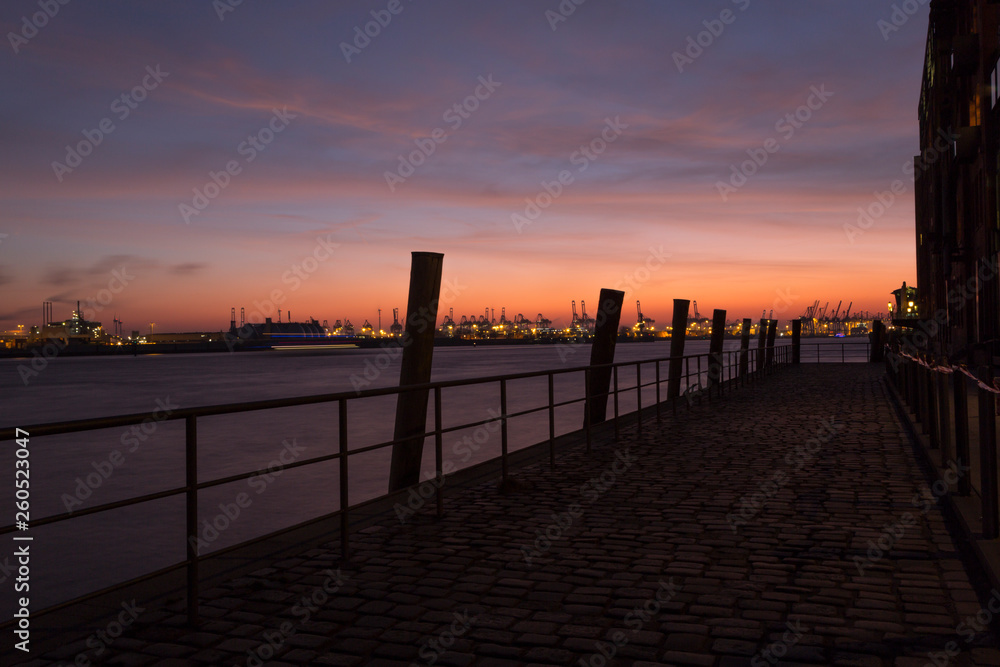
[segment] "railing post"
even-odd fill
[[[339,488],[340,505],[341,559],[346,562],[350,557],[349,540],[349,481],[348,428],[347,405],[346,399],[342,398],[338,401],[339,450],[340,476]]]
[[[555,437],[554,414],[554,375],[550,372],[548,375],[548,409],[549,441],[550,467],[555,468],[555,456],[554,445]]]
[[[953,402],[954,406],[955,444],[955,454],[957,466],[969,466],[971,461],[969,434],[968,400],[966,378],[963,373],[956,371],[952,376]],[[961,474],[958,480],[958,493],[962,496],[969,496],[972,490],[971,477],[967,474]]]
[[[642,389],[641,376],[641,362],[636,362],[636,379],[637,401],[637,433],[642,433],[642,402],[641,393]]]
[[[619,428],[619,394],[618,371],[618,366],[613,366],[613,373],[614,419],[614,437],[617,442],[620,433]]]
[[[658,358],[655,362],[655,379],[656,413],[656,420],[661,422],[661,386],[660,365],[660,361]]]
[[[1000,536],[1000,509],[998,503],[997,456],[996,421],[996,408],[995,395],[987,389],[979,386],[978,391],[980,458],[981,489],[982,503],[982,526],[984,539],[994,539]],[[993,383],[993,374],[991,366],[982,366],[979,373],[980,381],[990,387]]]
[[[501,456],[502,460],[502,483],[506,484],[508,477],[508,431],[507,408],[507,387],[505,379],[500,379],[500,386],[501,414],[501,444],[502,452]]]
[[[439,518],[443,516],[443,488],[444,484],[443,459],[442,406],[441,402],[442,396],[442,392],[441,387],[437,386],[434,389],[435,419],[435,456],[437,481],[436,498],[436,511]]]
[[[749,367],[749,345],[751,334],[750,330],[753,321],[749,318],[743,318],[742,322],[739,364],[739,376],[744,379],[747,374]]]
[[[198,482],[197,461],[197,428],[196,417],[192,415],[185,418],[186,497],[187,569],[187,616],[189,625],[198,625],[199,563],[197,526],[198,518],[198,495],[197,486]]]
[[[948,462],[954,455],[952,444],[950,424],[951,424],[951,411],[950,398],[948,390],[948,375],[944,373],[936,373],[939,414],[938,418],[942,465],[947,466]],[[948,366],[946,358],[943,362],[944,366]]]
[[[936,375],[938,374],[930,368],[925,368],[926,384],[926,392],[928,424],[930,445],[931,449],[940,449],[939,427],[938,422],[940,408],[937,402],[936,390],[937,386]],[[932,362],[932,357],[928,356],[928,360]]]

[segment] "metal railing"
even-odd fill
[[[443,438],[445,434],[501,421],[501,475],[505,481],[509,473],[509,443],[508,424],[511,419],[547,412],[549,464],[555,466],[555,409],[583,403],[584,415],[582,433],[588,453],[592,448],[591,400],[611,399],[614,408],[607,420],[613,422],[615,440],[619,437],[621,416],[634,412],[622,407],[630,392],[634,392],[634,411],[637,429],[642,430],[643,412],[655,407],[655,419],[660,421],[662,409],[668,405],[675,414],[682,399],[689,409],[694,401],[723,395],[728,389],[753,382],[773,372],[777,367],[792,364],[792,345],[782,345],[762,349],[730,350],[717,355],[708,353],[683,356],[683,394],[664,398],[661,387],[669,381],[662,369],[673,359],[668,357],[595,366],[584,366],[396,387],[180,409],[165,414],[153,412],[0,429],[0,441],[15,440],[23,432],[33,438],[137,425],[147,421],[185,421],[185,485],[33,520],[29,527],[38,527],[180,495],[185,495],[185,533],[187,545],[186,560],[36,612],[45,613],[84,601],[105,592],[186,568],[187,613],[190,621],[196,621],[199,584],[199,562],[275,536],[312,522],[338,517],[342,559],[350,558],[350,512],[361,505],[350,505],[349,482],[350,458],[412,440],[412,436],[351,449],[348,440],[349,403],[363,399],[426,390],[434,392],[433,430],[423,432],[423,438],[434,437],[436,513],[443,514],[444,489]],[[202,555],[197,551],[198,492],[265,473],[257,470],[199,482],[198,459],[198,421],[209,417],[334,402],[338,407],[338,444],[336,452],[286,464],[284,470],[336,460],[339,468],[339,506],[336,512]],[[442,417],[442,389],[498,383],[501,410],[498,417],[444,427]],[[555,377],[582,373],[585,389],[595,368],[612,367],[612,382],[608,394],[584,395],[557,402],[555,398]],[[516,380],[547,377],[547,402],[541,406],[507,413],[508,384]],[[620,386],[619,369],[635,367],[635,383]],[[643,405],[643,389],[655,388],[654,405]],[[19,528],[13,524],[0,527],[0,534],[12,533]],[[582,435],[578,430],[565,435]]]
[[[824,343],[802,343],[801,362],[806,363],[858,363],[870,361],[871,344],[866,337],[862,342],[842,342],[828,341]],[[810,347],[816,348],[812,351],[807,351]]]

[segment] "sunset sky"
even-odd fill
[[[404,308],[411,250],[444,252],[444,312],[478,316],[486,307],[568,323],[571,299],[586,301],[593,316],[602,286],[626,289],[626,322],[632,323],[636,298],[658,326],[669,321],[672,298],[696,299],[703,315],[724,307],[732,318],[774,309],[776,318],[798,317],[815,299],[883,312],[891,290],[914,281],[913,185],[903,166],[918,150],[916,110],[927,23],[926,4],[912,17],[894,13],[889,0],[759,0],[584,2],[545,0],[205,1],[6,1],[0,7],[0,78],[0,329],[40,323],[42,301],[53,301],[55,319],[68,318],[79,299],[108,329],[116,313],[130,330],[209,330],[228,328],[231,308],[263,313],[274,295],[294,319],[376,321],[378,307],[386,327],[393,307]],[[859,206],[877,214],[858,227]],[[50,18],[39,5],[59,8]]]

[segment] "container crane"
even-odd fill
[[[572,310],[572,315],[571,325],[574,329],[579,326],[579,319],[577,313],[576,307],[575,300],[571,300]]]
[[[581,299],[581,323],[584,328],[588,329],[592,326],[593,322],[592,320],[586,312],[585,301]]]
[[[393,308],[393,323],[390,327],[390,334],[394,336],[399,336],[403,333],[403,328],[398,319],[398,308]]]
[[[694,317],[696,321],[700,321],[701,317],[698,311],[697,301],[695,300],[694,299],[693,304]]]
[[[636,328],[639,333],[644,333],[649,328],[653,328],[647,326],[654,323],[654,320],[643,316],[641,309],[641,305],[639,300],[636,301],[637,309],[637,321]]]

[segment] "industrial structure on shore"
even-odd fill
[[[321,322],[311,317],[299,322],[293,321],[290,311],[277,310],[277,319],[267,317],[253,323],[247,318],[245,309],[231,308],[230,329],[211,332],[155,332],[155,323],[149,323],[149,333],[133,330],[126,336],[122,321],[115,315],[111,330],[104,329],[102,323],[86,319],[79,305],[67,320],[53,321],[51,301],[43,304],[42,325],[0,334],[0,352],[23,353],[51,343],[75,353],[135,352],[140,345],[144,352],[156,345],[158,351],[204,351],[271,348],[280,346],[331,345],[378,346],[383,339],[397,338],[403,334],[405,317],[401,320],[398,308],[392,309],[392,322],[384,329],[379,308],[375,327],[367,319],[358,330],[349,318]],[[593,334],[597,322],[587,311],[586,301],[570,302],[569,325],[560,327],[539,312],[532,319],[519,312],[509,319],[504,306],[499,312],[487,306],[481,314],[456,316],[453,308],[442,314],[435,335],[441,344],[461,344],[465,342],[551,342],[588,340]],[[851,305],[841,314],[840,303],[831,314],[828,303],[821,309],[818,300],[801,316],[803,336],[866,335],[870,329],[872,320],[881,318],[881,313],[851,313]],[[634,323],[622,313],[619,339],[625,341],[646,341],[671,337],[670,325],[657,328],[655,320],[645,315],[640,301],[636,299]],[[692,313],[688,318],[687,337],[706,338],[712,333],[712,320],[701,315],[694,300]],[[743,320],[727,322],[726,336],[738,337],[742,334]],[[790,319],[777,335],[788,335],[791,329]],[[761,321],[774,318],[774,310],[762,312]],[[751,322],[751,334],[756,335],[760,322]]]

